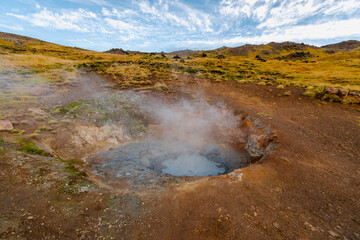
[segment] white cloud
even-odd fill
[[[305,25],[295,26],[285,30],[283,34],[280,29],[274,36],[270,35],[269,36],[278,41],[283,41],[288,39],[293,40],[301,40],[310,39],[314,40],[319,39],[331,39],[341,37],[360,37],[360,19],[347,19],[349,20],[332,21],[311,25]]]
[[[115,37],[123,41],[127,41],[140,38],[140,36],[146,35],[151,28],[150,26],[147,29],[128,18],[134,11],[127,9],[123,11],[119,11],[116,9],[109,10],[103,7],[100,16],[93,12],[82,9],[72,10],[66,10],[62,9],[58,11],[54,10],[52,11],[45,8],[40,11],[32,14],[26,15],[7,13],[6,15],[18,18],[29,22],[35,26],[50,29],[68,30],[76,32],[89,33],[100,33],[108,35],[115,35]]]
[[[139,15],[136,12],[130,9],[126,9],[121,11],[117,10],[119,9],[113,8],[110,10],[104,7],[102,9],[102,15],[108,17],[113,17],[122,18],[134,16]]]
[[[16,31],[22,31],[24,30],[23,27],[19,26],[14,26],[10,25],[0,24],[0,27],[13,30]]]
[[[258,21],[262,21],[270,10],[274,3],[278,2],[278,0],[222,0],[219,5],[219,11],[222,16],[235,18],[240,16],[249,18],[253,18],[257,20]]]
[[[179,2],[174,2],[174,4],[176,7],[184,10],[187,16],[188,21],[189,23],[193,23],[198,29],[201,29],[201,31],[209,32],[213,32],[214,31],[212,27],[212,25],[213,25],[209,14],[199,11],[184,4]]]
[[[112,12],[107,9],[108,8],[103,7],[102,10],[102,14],[105,16],[113,16]]]
[[[99,46],[104,47],[105,47],[108,49],[109,49],[114,46],[114,45],[106,41],[104,41],[101,39],[94,40],[90,40],[87,38],[78,38],[76,39],[71,39],[66,41],[66,45],[67,45],[84,48],[93,49],[99,50]]]
[[[144,13],[148,13],[152,15],[158,16],[160,17],[161,15],[159,11],[153,6],[150,6],[149,2],[145,1],[141,1],[139,4],[140,10]]]
[[[191,41],[184,41],[183,43],[186,45],[209,46],[238,45],[246,43],[257,44],[262,43],[266,43],[274,41],[278,42],[289,41],[316,40],[326,39],[343,38],[351,38],[353,37],[360,38],[360,18],[358,20],[357,18],[348,20],[334,21],[310,25],[305,25],[295,26],[285,29],[278,29],[270,33],[265,33],[261,35],[257,36],[248,37],[238,36],[232,38],[224,39],[216,39],[205,41],[199,41],[195,40]]]
[[[105,18],[104,21],[113,29],[125,31],[125,30],[128,31],[136,29],[135,27],[130,24],[127,23],[120,20],[116,20],[109,18]]]
[[[360,1],[358,0],[345,0],[347,1],[342,1],[338,3],[333,5],[325,10],[324,13],[328,15],[329,14],[334,14],[341,13],[350,14],[355,12],[360,11]]]
[[[263,22],[257,28],[272,28],[288,24],[294,24],[307,17],[312,16],[321,12],[328,3],[328,1],[302,0],[295,0],[291,1],[284,1],[277,7],[271,9],[269,13],[269,17]]]
[[[41,27],[47,27],[56,29],[77,31],[78,32],[87,32],[91,31],[91,26],[87,25],[87,21],[93,19],[97,19],[97,15],[90,11],[86,11],[82,9],[67,11],[64,10],[60,12],[54,12],[47,10],[45,7],[43,10],[37,13],[26,16],[17,14],[7,13],[8,16],[12,16],[21,19],[31,22],[33,25]]]
[[[263,29],[274,28],[286,25],[294,25],[299,23],[303,20],[315,17],[322,18],[320,17],[330,16],[334,14],[338,14],[345,16],[348,14],[355,13],[360,11],[360,0],[277,0],[223,0],[219,3],[218,10],[221,16],[228,19],[229,22],[236,23],[235,19],[241,20],[251,20],[257,22],[257,29]]]
[[[89,45],[93,45],[96,43],[93,41],[89,40],[85,38],[81,38],[77,39],[73,39],[67,41],[69,42],[76,43],[85,43]]]
[[[36,8],[32,7],[33,13],[20,13],[18,9],[1,17],[11,16],[23,20],[22,25],[28,24],[50,30],[64,30],[82,33],[81,37],[86,36],[90,38],[99,37],[94,43],[112,41],[131,48],[138,47],[152,51],[152,47],[174,46],[187,48],[193,46],[201,48],[207,46],[238,45],[244,43],[261,43],[273,41],[291,41],[328,39],[354,37],[359,37],[360,0],[223,0],[216,2],[206,0],[207,5],[201,6],[201,3],[181,0],[162,0],[118,1],[116,6],[108,0],[66,0],[74,3],[85,4],[84,8],[74,9],[56,8],[45,8],[45,2],[41,0],[41,6],[34,0]],[[23,27],[11,25],[5,28],[21,31]],[[84,46],[92,43],[84,41]],[[4,19],[7,23],[12,20]]]
[[[77,3],[91,5],[93,5],[106,6],[111,5],[105,0],[85,0],[87,1],[79,0],[68,0],[66,1]]]
[[[185,27],[188,31],[195,32],[197,31],[202,32],[213,32],[212,25],[209,14],[200,11],[196,9],[192,8],[185,4],[178,1],[168,1],[160,0],[155,3],[151,5],[147,0],[141,1],[138,5],[141,12],[147,14],[149,14],[152,19],[157,21],[163,24],[170,24],[174,26]]]

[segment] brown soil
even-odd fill
[[[271,86],[262,88],[255,85],[247,85],[240,88],[230,85],[202,86],[205,90],[205,95],[224,100],[235,110],[245,111],[254,116],[258,113],[272,114],[271,118],[261,116],[261,121],[269,126],[277,135],[279,144],[275,151],[257,163],[244,169],[241,182],[235,183],[219,177],[195,185],[185,191],[171,193],[160,199],[159,209],[152,212],[150,219],[160,223],[144,229],[145,234],[162,232],[163,239],[176,238],[215,239],[319,239],[336,238],[359,239],[359,218],[358,213],[360,205],[358,201],[359,165],[360,127],[354,122],[360,115],[353,106],[334,104],[327,104],[303,97],[293,89],[293,96],[277,97],[277,90]]]
[[[358,106],[325,103],[301,95],[302,90],[291,87],[292,96],[277,96],[285,91],[272,86],[259,86],[255,84],[247,84],[241,85],[205,82],[189,86],[187,79],[181,79],[181,83],[174,87],[176,91],[203,92],[205,97],[215,102],[221,100],[227,104],[235,111],[246,112],[251,116],[256,117],[276,134],[278,145],[274,151],[256,163],[240,170],[244,174],[238,178],[233,174],[211,177],[207,177],[156,193],[123,194],[112,192],[95,185],[84,178],[65,170],[65,163],[56,159],[25,154],[14,150],[15,146],[8,143],[0,143],[8,152],[0,152],[0,202],[0,238],[7,239],[222,239],[360,239],[359,199],[360,181],[360,131]],[[48,140],[58,135],[49,133]]]

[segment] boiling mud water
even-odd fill
[[[211,143],[204,145],[200,148],[196,147],[192,147],[189,143],[177,141],[153,141],[149,142],[139,142],[127,144],[96,155],[87,160],[91,173],[105,183],[116,188],[138,189],[145,188],[160,188],[165,186],[169,183],[182,181],[186,178],[220,175],[228,173],[236,169],[247,166],[249,159],[245,152],[240,152],[230,147]]]

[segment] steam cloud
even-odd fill
[[[154,135],[149,138],[155,138],[162,143],[160,155],[169,157],[167,158],[162,158],[162,164],[165,168],[163,172],[175,175],[200,176],[222,174],[227,170],[215,161],[211,161],[206,155],[210,156],[212,151],[220,146],[224,147],[231,143],[236,139],[237,142],[243,138],[244,134],[239,127],[239,121],[236,116],[223,105],[212,105],[201,99],[194,101],[184,100],[173,103],[164,103],[153,101],[148,101],[143,108],[156,124],[153,128],[155,128]]]
[[[162,127],[161,137],[166,141],[183,141],[189,143],[195,147],[200,148],[205,144],[211,142],[215,142],[220,144],[225,143],[220,141],[228,141],[228,134],[237,129],[238,123],[233,113],[225,109],[225,107],[220,105],[211,105],[204,100],[200,100],[191,102],[187,100],[183,100],[179,102],[170,104],[162,104],[158,103],[152,106],[152,111],[150,114]]]

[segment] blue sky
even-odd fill
[[[222,0],[218,1],[204,0],[200,1],[180,0],[142,0],[138,1],[128,0],[1,0],[0,15],[0,31],[14,33],[64,45],[80,47],[100,51],[104,51],[113,48],[122,48],[126,50],[155,51],[169,51],[183,49],[212,49],[224,46],[238,46],[248,43],[253,44],[288,41],[303,42],[316,45],[323,45],[340,41],[352,39],[360,40],[360,0]]]

